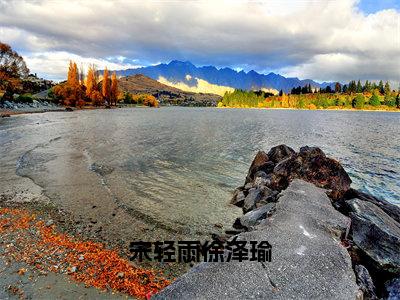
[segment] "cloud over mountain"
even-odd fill
[[[256,2],[232,1],[174,1],[170,2],[112,1],[52,1],[48,0],[22,1],[0,1],[0,40],[9,43],[24,55],[32,71],[41,71],[50,76],[60,78],[65,71],[60,62],[70,54],[85,61],[95,58],[100,68],[106,63],[113,64],[115,69],[170,61],[174,59],[190,61],[198,65],[213,65],[265,72],[273,71],[284,75],[327,81],[363,79],[400,81],[400,12],[394,9],[383,10],[368,15],[359,9],[357,0],[310,0],[306,1],[286,0],[273,0]],[[59,58],[60,66],[50,68],[46,59]]]

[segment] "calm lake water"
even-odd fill
[[[302,145],[318,146],[328,155],[339,160],[352,178],[354,187],[400,205],[400,114],[376,112],[315,111],[235,109],[196,108],[170,107],[157,109],[146,109],[142,108],[49,113],[18,116],[0,120],[1,177],[5,177],[10,171],[30,178],[44,189],[47,195],[62,202],[73,197],[100,197],[105,193],[111,193],[121,203],[152,223],[181,228],[186,233],[199,232],[215,223],[231,223],[234,215],[241,214],[228,205],[232,190],[243,183],[252,159],[258,150],[268,151],[273,146],[284,143],[297,150]],[[92,180],[94,163],[97,168],[96,180]]]

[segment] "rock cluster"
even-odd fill
[[[240,187],[235,190],[231,203],[242,208],[245,215],[235,222],[235,228],[247,227],[256,225],[269,214],[273,212],[274,206],[270,205],[266,208],[261,208],[267,204],[276,202],[280,191],[286,189],[290,182],[294,179],[301,179],[312,183],[318,186],[329,190],[329,196],[333,199],[340,199],[350,189],[351,179],[341,165],[335,160],[327,157],[322,150],[316,147],[302,147],[298,153],[291,148],[285,145],[280,145],[272,148],[267,154],[263,151],[259,151],[256,155],[251,165],[245,180],[245,185]],[[256,208],[257,213],[253,212]]]
[[[255,157],[248,172],[244,185],[235,190],[231,203],[242,208],[244,215],[236,220],[233,227],[237,229],[251,230],[274,212],[275,204],[280,196],[279,192],[286,189],[290,182],[297,178],[310,182],[319,187],[325,188],[335,208],[350,217],[351,221],[347,233],[343,233],[343,242],[348,248],[354,259],[355,271],[360,288],[366,299],[376,299],[376,289],[380,290],[383,297],[393,293],[390,282],[397,282],[400,278],[400,207],[351,188],[351,179],[341,165],[335,160],[327,157],[322,150],[316,147],[302,147],[298,153],[286,145],[280,145],[272,148],[268,153],[260,150]],[[374,275],[372,280],[368,270]],[[400,300],[400,290],[397,295]]]

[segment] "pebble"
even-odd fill
[[[124,272],[120,272],[117,274],[118,278],[123,278],[124,276]]]
[[[53,225],[54,223],[55,222],[51,219],[47,221],[45,225],[48,227]]]
[[[78,261],[83,261],[84,260],[84,256],[83,255],[79,255],[78,259],[80,260]]]

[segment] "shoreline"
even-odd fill
[[[289,108],[270,108],[248,107],[228,107],[206,106],[196,107],[195,108],[205,108],[228,109],[237,109],[260,110],[264,110],[268,111],[277,110],[302,111],[343,111],[348,112],[379,112],[400,113],[400,109],[361,109],[339,108],[315,109]],[[35,108],[30,107],[18,109],[10,109],[0,108],[0,117],[8,117],[18,115],[39,113],[54,112],[64,112],[68,111],[69,107],[59,106],[52,108],[48,108],[44,105],[43,107]],[[72,107],[70,111],[92,110],[103,109],[133,108],[150,108],[150,107],[139,105],[124,105],[108,108],[104,106],[99,107],[89,106],[80,108]],[[162,105],[158,108],[171,107],[171,105]],[[186,106],[182,106],[176,105],[176,107],[188,107]]]
[[[249,107],[215,107],[213,108],[224,109],[245,109],[266,110],[285,110],[306,111],[341,111],[362,112],[387,112],[400,113],[400,109],[387,110],[379,109],[359,109],[341,108],[337,108],[317,109],[297,108],[269,108]]]

